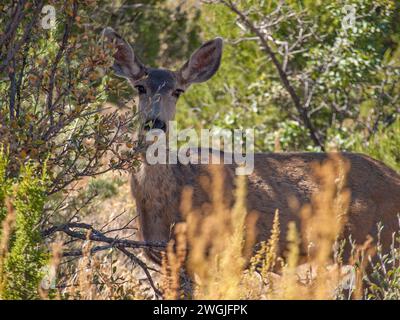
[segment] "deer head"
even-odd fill
[[[166,69],[151,68],[144,65],[136,55],[129,44],[110,27],[103,29],[103,37],[115,44],[115,48],[113,69],[116,75],[127,79],[134,88],[137,89],[139,96],[139,116],[141,128],[145,130],[154,129],[160,129],[164,131],[168,131],[168,123],[174,119],[176,111],[176,104],[180,95],[185,92],[191,84],[204,82],[211,78],[219,68],[222,52],[223,42],[220,37],[205,43],[193,53],[188,61],[178,71],[173,71]]]

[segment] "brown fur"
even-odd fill
[[[325,161],[328,156],[324,153],[261,153],[255,155],[255,170],[248,178],[248,191],[247,202],[248,212],[256,210],[260,215],[256,226],[258,241],[268,239],[272,225],[275,210],[279,208],[282,233],[280,247],[285,248],[287,223],[293,220],[300,223],[298,213],[291,208],[289,199],[296,198],[300,206],[309,202],[312,193],[318,190],[319,186],[313,174],[312,163]],[[348,219],[343,236],[347,238],[351,234],[353,239],[360,244],[370,235],[376,238],[377,223],[381,221],[384,226],[382,237],[382,242],[386,248],[390,245],[393,232],[399,229],[397,215],[400,211],[400,176],[382,163],[362,154],[340,153],[350,163],[350,169],[347,179],[347,185],[351,192],[351,201],[348,213]],[[141,238],[147,241],[169,241],[171,233],[171,229],[175,223],[182,220],[181,213],[179,209],[183,187],[190,186],[194,189],[193,196],[193,205],[198,206],[209,201],[207,192],[200,185],[199,176],[208,175],[207,165],[184,165],[149,165],[144,163],[136,174],[132,176],[131,184],[133,196],[136,200],[139,217]],[[229,190],[225,196],[231,201],[232,197],[231,192],[234,188],[234,165],[225,165],[226,175],[225,190]]]

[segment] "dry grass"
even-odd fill
[[[245,243],[253,239],[254,230],[249,230],[249,225],[245,225],[246,209],[245,203],[246,195],[245,179],[237,179],[236,202],[232,209],[225,205],[223,195],[223,174],[217,167],[212,167],[211,204],[205,205],[200,209],[193,209],[191,205],[192,190],[187,188],[183,198],[182,208],[186,218],[185,234],[180,236],[181,241],[185,236],[189,248],[186,263],[186,267],[194,282],[191,298],[196,299],[331,299],[335,297],[342,281],[348,278],[350,269],[333,260],[335,246],[343,228],[350,199],[350,193],[346,187],[346,177],[348,166],[343,159],[332,155],[330,159],[321,165],[314,165],[315,174],[322,188],[311,198],[311,203],[300,210],[303,229],[299,231],[293,221],[287,226],[279,226],[279,211],[276,212],[270,238],[260,244],[258,251],[249,259]],[[283,257],[278,256],[278,246],[281,227],[288,227],[287,247]],[[174,253],[169,250],[167,262],[179,261],[178,265],[170,264],[168,270],[177,270],[174,284],[179,280],[179,271],[182,266],[182,256],[173,258],[169,256]],[[300,261],[300,246],[306,247],[308,251],[306,262],[299,265]],[[177,298],[180,294],[171,294],[171,287],[167,287],[165,298]],[[276,268],[280,273],[273,273]]]
[[[153,299],[154,295],[142,271],[124,255],[113,248],[93,254],[89,251],[95,246],[90,241],[86,241],[81,245],[77,246],[70,243],[64,243],[64,250],[73,248],[82,250],[83,256],[75,258],[64,258],[59,267],[59,276],[57,284],[62,299]],[[109,181],[118,180],[113,193],[105,198],[100,195],[99,200],[92,204],[89,210],[85,214],[84,220],[100,230],[105,226],[107,230],[115,230],[107,234],[107,236],[130,239],[135,238],[137,230],[134,206],[128,186],[128,174],[116,175],[108,172],[100,181]],[[91,187],[90,180],[84,185],[80,186],[83,191]],[[101,191],[107,194],[111,186],[107,185],[106,190]],[[136,253],[143,259],[143,254],[139,249]],[[153,278],[157,279],[158,274],[152,273]]]
[[[187,189],[183,197],[182,210],[186,219],[188,245],[190,249],[187,258],[187,270],[194,280],[193,299],[242,299],[242,293],[239,289],[246,261],[244,256],[245,242],[245,220],[246,216],[245,201],[246,191],[244,178],[237,180],[236,197],[236,202],[232,209],[225,204],[223,184],[224,178],[221,170],[216,166],[211,166],[211,195],[212,203],[204,206],[200,209],[193,209],[191,205],[191,189]]]
[[[224,198],[223,171],[217,166],[210,166],[212,180],[204,182],[209,188],[211,202],[199,208],[192,207],[192,188],[185,189],[181,206],[186,221],[174,226],[175,237],[169,244],[163,256],[161,267],[151,265],[161,271],[151,271],[152,278],[163,293],[162,299],[314,299],[365,298],[362,277],[367,262],[361,263],[355,258],[352,265],[344,265],[340,257],[339,237],[343,228],[351,195],[346,187],[346,174],[349,166],[340,158],[333,156],[328,161],[313,168],[322,188],[313,196],[310,203],[299,210],[302,229],[292,221],[287,225],[280,225],[278,209],[275,214],[270,238],[259,244],[258,249],[253,251],[256,217],[246,212],[246,179],[240,176],[236,181],[235,202],[233,208],[227,205]],[[42,299],[154,299],[155,297],[143,272],[125,256],[112,249],[94,254],[90,252],[94,244],[86,240],[81,247],[83,256],[75,258],[61,258],[62,252],[76,246],[60,238],[51,248],[52,256],[49,262],[49,270],[57,274],[56,287],[50,290],[39,289]],[[103,199],[86,213],[85,220],[96,226],[107,224],[110,229],[117,229],[131,220],[135,214],[127,184],[128,176],[122,176],[114,196]],[[7,231],[12,229],[12,209],[4,222],[1,248],[1,258],[7,253]],[[354,257],[365,255],[370,248],[367,242],[363,247],[354,247]],[[278,247],[282,228],[288,229],[285,249]],[[136,229],[114,232],[120,237],[135,237]],[[309,253],[304,257],[299,254],[305,249]],[[124,211],[130,213],[115,220]],[[134,252],[144,259],[140,249]],[[395,290],[390,290],[390,297],[395,296]],[[392,251],[398,254],[395,242]],[[395,265],[400,260],[391,259]],[[385,295],[388,290],[376,294]],[[387,259],[382,253],[382,260]],[[113,179],[111,175],[105,179]]]

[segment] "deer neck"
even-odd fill
[[[132,193],[136,201],[137,210],[139,215],[139,221],[141,238],[147,241],[169,241],[172,226],[179,220],[179,207],[176,199],[179,189],[172,167],[167,164],[158,164],[150,165],[144,160],[137,171],[133,173],[131,183]]]

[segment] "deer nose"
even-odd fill
[[[165,132],[166,130],[166,124],[165,122],[161,120],[156,118],[157,119],[150,119],[146,120],[144,127],[145,130],[148,131],[152,129],[159,129]]]

